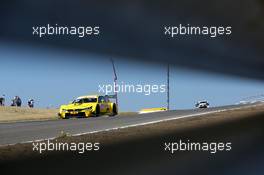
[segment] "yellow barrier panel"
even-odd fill
[[[139,114],[151,113],[158,112],[167,111],[167,108],[161,107],[163,108],[146,108],[139,111]]]

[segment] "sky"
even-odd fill
[[[28,98],[33,98],[37,108],[57,108],[63,104],[67,104],[75,98],[82,95],[99,94],[99,85],[113,84],[113,75],[112,66],[108,56],[73,52],[69,50],[63,50],[31,46],[0,42],[0,64],[1,68],[0,83],[0,95],[6,94],[6,102],[9,106],[12,98],[17,95],[21,97],[25,107]],[[263,82],[224,76],[210,73],[190,70],[177,67],[171,67],[170,76],[170,93],[171,109],[189,109],[194,108],[194,104],[200,100],[208,100],[211,106],[218,106],[234,104],[247,97],[260,94],[263,94],[264,86]],[[141,63],[143,62],[114,58],[118,79],[118,83],[133,85],[166,85],[167,80],[166,78],[167,72],[166,66],[161,64]],[[137,111],[143,108],[158,107],[166,107],[166,92],[152,93],[150,96],[143,93],[134,93],[119,93],[119,111]]]

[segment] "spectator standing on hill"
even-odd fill
[[[29,99],[28,101],[28,105],[30,108],[34,108],[34,100],[33,99]]]
[[[21,107],[22,103],[22,101],[20,97],[19,96],[15,96],[12,101],[11,107],[12,106],[14,106]]]
[[[0,98],[0,106],[5,106],[5,95],[2,95]]]
[[[20,97],[18,96],[16,96],[16,103],[18,107],[21,107],[22,103],[22,101]]]
[[[11,102],[11,106],[16,106],[15,101],[15,99],[12,99]]]

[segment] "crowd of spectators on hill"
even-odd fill
[[[11,105],[9,106],[13,106],[20,107],[22,106],[22,101],[20,97],[19,96],[15,96],[11,101]],[[0,106],[5,106],[6,104],[6,99],[5,95],[1,95],[3,96],[0,96]],[[28,107],[33,108],[34,108],[34,101],[33,99],[29,99],[27,103]]]

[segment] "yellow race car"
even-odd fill
[[[116,103],[110,101],[110,96],[92,95],[88,96],[83,96],[79,97],[69,104],[67,105],[61,105],[58,116],[63,119],[67,119],[71,117],[87,117],[105,115],[114,116],[118,114],[118,111]]]

